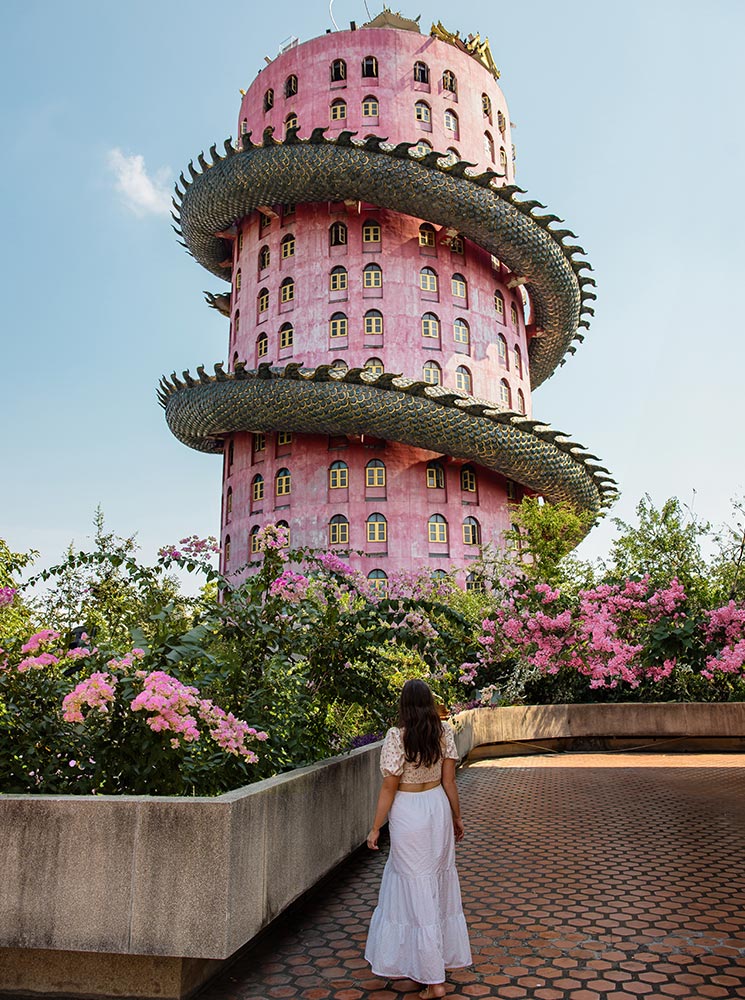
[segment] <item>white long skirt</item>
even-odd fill
[[[423,792],[397,792],[389,814],[390,852],[382,877],[378,903],[371,920],[365,955],[375,975],[388,979],[409,978],[421,984],[435,984],[445,982],[445,970],[470,966],[472,961],[467,928],[462,908],[459,880],[455,864],[455,846],[450,805],[443,788],[439,786]]]

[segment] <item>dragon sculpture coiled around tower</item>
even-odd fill
[[[539,214],[540,202],[519,199],[520,187],[495,185],[496,172],[473,173],[473,165],[433,151],[422,156],[410,142],[391,146],[377,136],[358,141],[350,131],[328,140],[320,127],[304,140],[290,127],[282,143],[267,129],[259,146],[244,134],[240,151],[227,139],[221,156],[213,144],[209,163],[202,152],[176,190],[176,231],[197,261],[220,278],[230,278],[227,242],[219,235],[263,204],[361,200],[455,230],[504,262],[524,284],[531,298],[536,327],[543,333],[531,341],[529,355],[532,388],[546,380],[583,338],[578,329],[588,326],[594,283],[581,247],[567,243],[576,234],[553,226],[562,221],[555,216]],[[599,514],[617,495],[615,482],[593,454],[547,424],[501,408],[495,403],[394,374],[375,374],[364,369],[338,370],[324,364],[309,370],[294,362],[281,369],[262,364],[254,371],[239,362],[228,374],[219,363],[211,376],[198,367],[196,380],[188,373],[161,380],[159,394],[170,429],[179,440],[198,450],[220,453],[224,436],[237,431],[290,431],[339,435],[366,433],[423,449],[472,460],[542,494],[550,502],[568,501],[577,508]],[[212,304],[220,309],[222,296],[212,296]]]

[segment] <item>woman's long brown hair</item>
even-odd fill
[[[406,682],[401,693],[398,712],[398,726],[403,732],[403,740],[405,759],[427,767],[433,766],[442,756],[441,742],[442,734],[442,726],[431,690],[425,682],[414,679]]]

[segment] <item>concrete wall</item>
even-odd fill
[[[185,798],[9,795],[0,797],[0,821],[5,849],[0,860],[0,992],[180,997],[195,989],[229,957],[365,841],[380,784],[377,744],[213,798]],[[456,720],[458,750],[464,756],[479,746],[521,741],[592,737],[658,738],[662,737],[741,738],[745,736],[745,704],[645,704],[532,706],[463,712]]]

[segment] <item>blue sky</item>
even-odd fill
[[[4,238],[0,247],[4,427],[0,447],[0,533],[15,549],[40,548],[45,563],[56,560],[70,541],[86,545],[94,509],[100,502],[112,530],[137,534],[147,558],[162,544],[189,534],[218,533],[220,460],[190,451],[170,436],[154,394],[160,374],[225,358],[227,323],[203,304],[202,289],[222,290],[176,243],[164,195],[192,156],[234,132],[240,95],[288,33],[306,40],[331,27],[326,2],[263,5],[226,0],[212,9],[195,0],[104,3],[99,0],[29,0],[5,5],[0,50],[3,150],[0,162]],[[534,414],[571,434],[604,459],[623,489],[613,514],[628,519],[645,491],[658,503],[673,494],[714,523],[727,518],[730,497],[743,494],[742,385],[745,356],[741,331],[743,130],[741,122],[745,4],[670,0],[559,4],[552,0],[525,0],[519,5],[464,0],[456,6],[439,1],[401,8],[407,16],[489,36],[514,123],[519,183],[568,223],[588,252],[599,287],[595,321],[578,353],[534,395]],[[340,26],[366,19],[363,0],[334,0],[334,15]],[[579,551],[589,557],[605,552],[613,529],[607,521],[595,530]],[[367,0],[374,16],[381,0]]]

